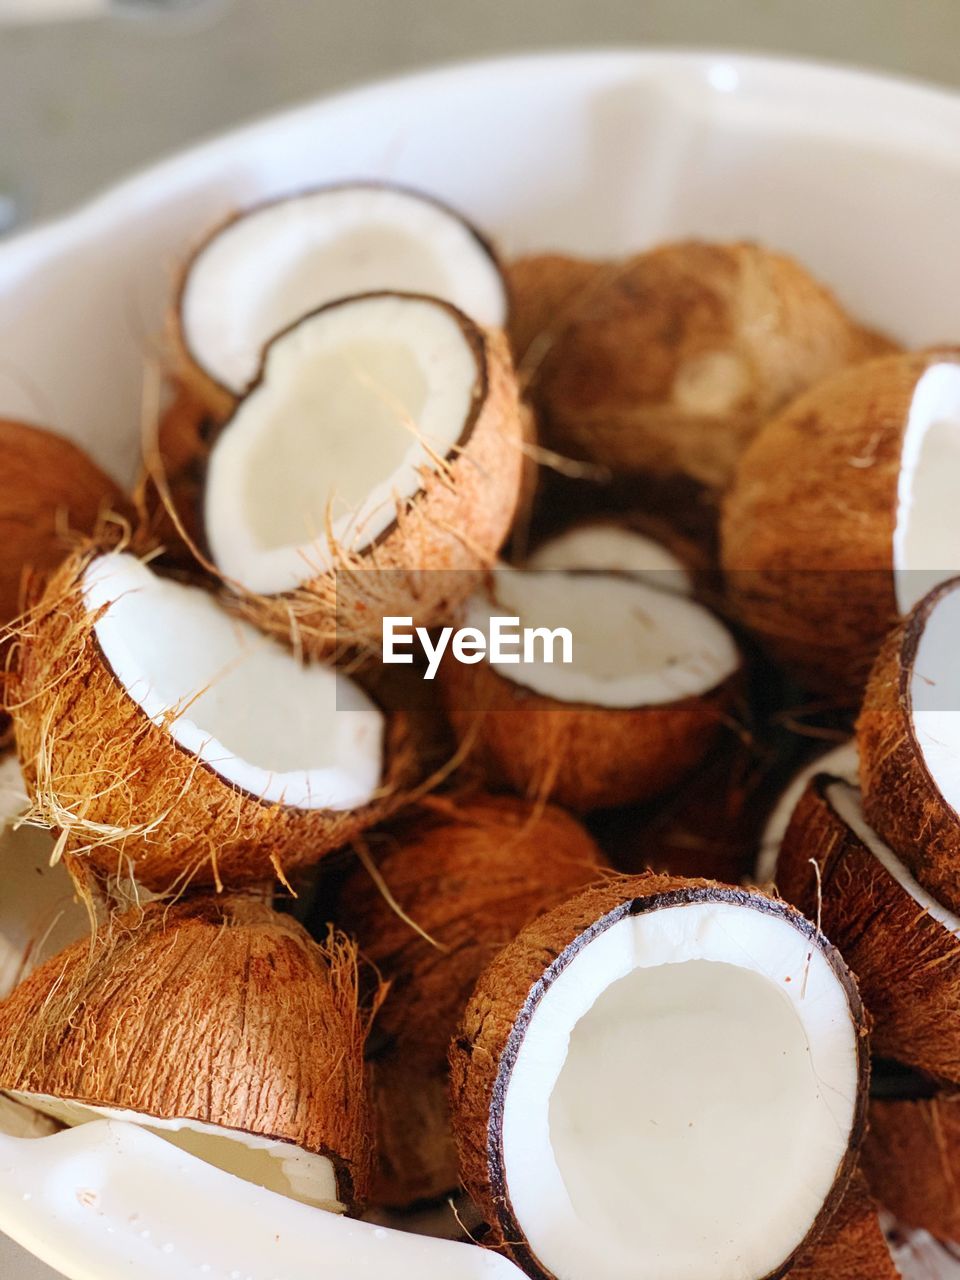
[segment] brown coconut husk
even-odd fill
[[[709,490],[720,491],[728,482],[740,453],[765,420],[798,394],[839,369],[893,348],[893,343],[863,329],[848,316],[831,293],[791,258],[749,243],[716,244],[688,241],[665,245],[618,263],[604,264],[602,275],[552,256],[512,272],[515,293],[536,297],[539,270],[544,312],[556,295],[561,314],[548,329],[548,349],[541,352],[527,335],[538,314],[532,302],[525,307],[524,339],[529,360],[538,355],[531,391],[542,412],[546,442],[561,453],[607,465],[616,471],[688,476]]]
[[[378,1016],[371,1049],[378,1152],[371,1199],[394,1208],[442,1197],[458,1185],[457,1160],[449,1116],[447,1049],[477,978],[496,953],[531,920],[601,875],[606,865],[594,842],[577,822],[558,808],[533,806],[511,797],[481,795],[423,811],[399,829],[376,862],[377,883],[365,867],[357,867],[343,890],[335,917],[392,985]]]
[[[877,1203],[872,1199],[863,1173],[859,1171],[853,1177],[840,1205],[826,1226],[821,1237],[793,1266],[788,1273],[791,1280],[898,1280],[901,1274],[893,1259],[879,1219]]]
[[[470,746],[471,758],[491,788],[503,787],[532,799],[550,800],[577,812],[641,803],[665,792],[692,772],[709,753],[729,719],[737,694],[739,672],[703,694],[661,704],[631,708],[610,708],[563,702],[501,676],[487,661],[468,666],[445,657],[438,673],[445,709],[459,741]]]
[[[104,880],[134,879],[155,892],[168,893],[192,886],[235,887],[280,877],[312,864],[403,804],[405,786],[413,781],[416,759],[403,715],[388,717],[381,790],[371,803],[355,811],[307,810],[267,803],[224,780],[213,768],[181,748],[164,728],[153,723],[123,687],[104,658],[94,631],[95,619],[83,605],[82,580],[92,552],[74,554],[54,575],[44,596],[26,620],[18,638],[14,684],[8,706],[14,722],[17,747],[32,802],[30,819],[59,831],[58,851]]]
[[[822,774],[815,776],[795,810],[781,846],[776,879],[779,892],[803,912],[820,921],[822,929],[843,954],[858,979],[863,1000],[873,1019],[872,1041],[876,1054],[960,1082],[960,939],[929,915],[883,866],[830,804],[827,792],[830,785],[850,786]]]
[[[893,541],[904,430],[916,383],[929,366],[943,360],[960,361],[960,350],[891,355],[839,373],[800,397],[761,431],[742,457],[722,512],[722,560],[732,609],[774,657],[811,689],[822,690],[841,703],[857,701],[881,641],[898,617],[893,578]]]
[[[609,269],[607,263],[556,253],[523,256],[507,264],[506,275],[511,297],[511,309],[508,333],[517,367],[534,382],[539,361],[549,352],[554,340],[559,337],[565,324],[592,288],[600,285]]]
[[[502,950],[479,979],[450,1050],[452,1107],[462,1180],[491,1227],[495,1242],[532,1278],[551,1280],[527,1246],[513,1213],[502,1156],[503,1099],[526,1026],[544,992],[573,956],[603,929],[632,914],[699,900],[728,900],[784,914],[823,951],[848,991],[851,1014],[859,1031],[860,1101],[848,1152],[838,1171],[836,1182],[798,1256],[821,1234],[845,1193],[856,1168],[857,1154],[864,1130],[869,1068],[866,1020],[853,977],[834,948],[813,925],[787,904],[756,891],[739,890],[710,881],[650,873],[634,877],[613,877],[605,883],[586,890],[529,924]]]
[[[524,461],[524,439],[532,427],[525,421],[506,338],[499,332],[484,333],[466,317],[451,307],[476,353],[478,375],[473,406],[459,443],[445,457],[435,456],[421,469],[422,487],[408,498],[398,500],[394,519],[382,536],[366,546],[339,545],[329,528],[323,536],[334,568],[324,568],[319,556],[312,576],[294,591],[268,596],[245,593],[234,583],[236,610],[263,630],[313,657],[359,648],[380,650],[384,615],[413,616],[419,626],[445,622],[476,587],[474,574],[491,566],[508,535],[520,500]]]
[[[34,971],[0,1006],[0,1089],[20,1095],[39,1095],[163,1119],[187,1119],[288,1142],[304,1150],[328,1156],[336,1168],[341,1199],[352,1209],[365,1197],[371,1135],[362,1054],[370,1015],[358,1005],[357,948],[342,935],[332,933],[325,945],[316,944],[296,922],[253,898],[199,897],[173,905],[156,903],[115,918],[95,938],[78,942]]]
[[[942,1242],[960,1241],[960,1092],[944,1088],[927,1097],[912,1099],[873,1098],[870,1104],[868,1133],[862,1152],[862,1165],[873,1194],[902,1223],[925,1230]]]
[[[959,582],[953,579],[932,591],[885,640],[869,678],[857,728],[864,809],[869,822],[931,893],[955,912],[960,912],[960,817],[942,796],[925,763],[914,728],[911,686],[919,643],[931,613],[945,596],[958,589]]]

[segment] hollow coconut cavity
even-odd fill
[[[428,294],[452,303],[484,328],[503,328],[507,320],[508,296],[495,256],[486,241],[455,211],[424,195],[400,188],[368,183],[350,183],[295,194],[242,212],[213,230],[186,265],[175,320],[175,338],[187,376],[216,408],[243,394],[256,377],[265,344],[303,316],[334,300],[371,291],[387,290]]]
[[[960,578],[943,583],[924,598],[885,643],[871,675],[857,727],[865,812],[870,823],[932,893],[955,911],[960,911],[960,674],[956,659],[960,630]]]
[[[872,1042],[877,1054],[948,1080],[960,1081],[960,1038],[954,1033],[960,1008],[960,919],[919,884],[903,861],[866,823],[857,789],[843,780],[816,774],[795,810],[780,848],[776,886],[786,899],[816,918],[857,975],[863,999],[873,1018]]]
[[[542,543],[526,560],[526,567],[535,570],[589,570],[602,573],[622,573],[634,576],[657,588],[688,596],[693,593],[693,580],[688,568],[666,545],[628,526],[611,521],[597,520],[578,524]]]
[[[832,947],[792,908],[756,893],[650,874],[587,891],[525,929],[482,975],[450,1055],[462,1175],[513,1256],[530,1276],[590,1280],[702,1280],[780,1276],[825,1223],[847,1188],[863,1126],[867,1061],[864,1016],[853,979]]]
[[[75,558],[52,582],[22,647],[15,718],[18,748],[34,799],[33,816],[63,830],[67,849],[82,856],[103,875],[116,875],[129,860],[140,882],[159,892],[187,882],[240,884],[310,863],[382,814],[410,762],[401,744],[402,726],[386,717],[350,678],[328,666],[306,664],[225,610],[205,591],[160,577],[129,553]]]
[[[448,655],[440,667],[445,705],[460,739],[473,740],[492,771],[518,792],[549,793],[560,803],[579,810],[635,802],[651,797],[680,779],[704,757],[723,724],[723,711],[731,700],[741,659],[728,630],[701,605],[621,574],[578,572],[531,572],[503,568],[490,575],[487,591],[471,598],[465,613],[466,624],[489,641],[495,617],[513,619],[529,640],[529,653],[516,644],[501,663],[487,660],[467,666]],[[570,636],[565,656],[563,630]]]

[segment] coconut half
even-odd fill
[[[440,669],[447,713],[461,741],[475,743],[477,756],[491,775],[521,794],[548,795],[567,807],[582,811],[645,800],[668,788],[697,766],[716,739],[733,696],[741,659],[729,631],[708,611],[697,603],[620,574],[521,571],[503,568],[488,576],[486,591],[470,599],[465,623],[489,637],[493,617],[513,617],[523,628],[568,629],[572,640],[572,662],[564,663],[559,645],[554,645],[554,662],[546,661],[545,645],[537,645],[531,661],[466,665],[447,654]]]
[[[512,797],[478,795],[402,823],[377,861],[377,883],[366,868],[358,865],[345,884],[335,915],[391,987],[376,1019],[370,1047],[378,1151],[371,1196],[373,1202],[398,1207],[447,1196],[458,1184],[457,1161],[449,1115],[447,1050],[477,978],[495,953],[529,921],[600,876],[606,864],[593,841],[576,820],[553,806],[536,806]]]
[[[292,631],[307,650],[347,640],[369,634],[379,642],[382,615],[415,615],[424,626],[444,616],[472,588],[468,571],[489,566],[508,532],[519,494],[522,455],[520,412],[514,378],[503,335],[485,334],[460,311],[436,299],[402,294],[375,294],[336,302],[310,315],[270,342],[258,380],[217,437],[207,464],[203,519],[213,561],[228,583],[251,596],[246,606],[263,626],[289,636]]]
[[[155,903],[113,920],[92,940],[82,940],[41,966],[0,1005],[0,1091],[67,1127],[104,1119],[137,1123],[184,1150],[255,1185],[337,1212],[353,1209],[365,1194],[370,1142],[363,1059],[366,1019],[358,1005],[356,948],[339,935],[322,948],[295,922],[252,898],[199,898],[176,904]]]
[[[525,561],[528,569],[561,571],[582,570],[630,574],[664,590],[687,596],[694,594],[693,577],[687,565],[664,543],[614,519],[596,519],[579,523],[541,543]]]
[[[480,979],[451,1052],[454,1108],[463,1177],[511,1256],[537,1280],[719,1280],[781,1276],[827,1221],[847,1189],[862,1131],[868,1063],[864,1015],[853,979],[837,953],[807,920],[781,901],[715,884],[649,874],[586,891],[529,926],[499,955]]]
[[[960,671],[956,660],[960,635],[960,579],[952,579],[927,595],[885,642],[870,677],[857,726],[865,813],[871,824],[932,894],[960,913]]]
[[[731,600],[743,621],[778,659],[810,686],[849,700],[859,694],[884,635],[930,586],[960,571],[960,523],[950,485],[954,458],[960,453],[960,351],[946,350],[883,357],[835,375],[802,396],[763,429],[745,453],[725,502],[722,523],[722,558]]]
[[[449,301],[485,328],[503,328],[507,320],[508,294],[495,255],[483,237],[458,213],[428,196],[398,187],[369,183],[348,183],[297,193],[242,211],[214,229],[186,264],[174,317],[174,338],[181,374],[215,411],[228,407],[256,378],[264,345],[300,318],[334,300],[366,292],[386,290],[426,294]]]
[[[863,999],[874,1021],[872,1037],[876,1054],[960,1082],[960,919],[917,883],[905,864],[867,825],[855,786],[820,773],[812,781],[794,813],[782,843],[777,870],[777,887],[786,899],[821,922],[822,929],[840,949],[858,978]]]
[[[188,882],[242,884],[311,863],[383,814],[409,761],[399,744],[400,723],[385,716],[350,678],[330,667],[304,664],[251,626],[225,612],[208,592],[160,577],[130,554],[114,553],[71,560],[52,583],[22,648],[14,717],[19,752],[34,800],[33,816],[63,831],[67,847],[103,875],[115,875],[130,863],[138,880],[157,892]]]

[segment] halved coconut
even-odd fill
[[[725,502],[722,524],[722,559],[732,602],[744,622],[775,656],[811,686],[847,700],[860,693],[884,634],[933,585],[960,570],[960,521],[950,480],[960,462],[960,350],[948,349],[892,356],[838,374],[808,392],[764,428],[743,457]]]
[[[891,348],[891,343],[865,331],[848,316],[831,293],[791,258],[748,243],[716,244],[690,241],[664,245],[620,263],[606,263],[600,276],[563,271],[571,292],[556,288],[554,261],[544,259],[543,280],[549,298],[559,293],[559,311],[541,351],[526,338],[533,374],[532,393],[541,413],[545,442],[561,453],[626,471],[689,476],[713,491],[723,490],[739,455],[761,424],[793,397],[840,368]],[[537,274],[531,270],[527,290],[532,292]]]
[[[960,912],[960,668],[956,659],[960,642],[960,579],[953,579],[931,592],[886,640],[871,674],[857,727],[865,810],[868,820],[926,887],[953,910]]]
[[[524,563],[528,569],[562,571],[581,570],[631,574],[661,589],[688,596],[693,593],[694,585],[690,567],[664,542],[633,527],[627,522],[610,517],[579,522],[539,544]]]
[[[481,795],[417,815],[398,829],[377,863],[378,885],[365,867],[357,867],[344,888],[335,916],[392,986],[377,1018],[370,1046],[379,1155],[371,1195],[374,1202],[399,1207],[447,1195],[459,1184],[447,1097],[447,1049],[477,978],[495,953],[532,919],[599,876],[606,865],[592,839],[575,820],[557,808],[532,805],[514,798]]]
[[[579,895],[526,928],[482,974],[451,1052],[454,1110],[463,1177],[510,1255],[539,1280],[721,1280],[781,1276],[823,1227],[847,1190],[863,1128],[869,1068],[865,1018],[852,976],[828,941],[790,906],[758,893],[653,874],[615,880]]]
[[[518,500],[522,460],[520,413],[514,376],[502,334],[484,333],[460,311],[433,298],[378,293],[337,302],[307,317],[269,344],[259,380],[220,433],[209,457],[204,496],[204,524],[213,561],[228,583],[247,594],[243,608],[266,629],[294,639],[310,652],[367,637],[379,644],[383,615],[413,615],[422,626],[444,618],[471,588],[470,571],[489,566],[507,534]]]
[[[563,663],[561,646],[553,644],[554,662],[546,661],[546,645],[536,644],[530,662],[513,653],[514,662],[463,664],[448,652],[440,669],[446,710],[460,739],[475,746],[478,759],[492,777],[522,794],[548,796],[577,811],[643,801],[670,787],[696,767],[716,740],[733,697],[741,658],[728,630],[701,605],[621,575],[574,572],[528,572],[502,568],[488,577],[486,591],[473,597],[466,610],[466,623],[489,638],[494,617],[513,618],[522,628],[568,629],[572,640],[572,662]]]
[[[794,812],[810,781],[815,775],[823,773],[854,783],[858,780],[859,760],[855,740],[850,740],[820,753],[795,773],[775,804],[764,826],[760,841],[755,870],[756,884],[763,885],[773,883],[777,875],[777,861],[782,841]]]
[[[856,787],[823,774],[814,777],[793,815],[781,847],[777,870],[777,887],[786,899],[817,920],[857,975],[864,1001],[874,1021],[873,1040],[876,1053],[951,1080],[960,1081],[960,919],[922,888],[892,850],[866,825]]]
[[[338,1212],[354,1209],[366,1193],[370,1139],[363,1057],[366,1017],[358,1004],[357,949],[342,936],[332,935],[326,947],[315,943],[300,925],[252,898],[200,897],[174,904],[156,903],[114,919],[92,939],[81,940],[40,967],[0,1005],[0,1091],[69,1127],[105,1117],[137,1123],[219,1168],[286,1196]]]
[[[388,811],[410,764],[399,717],[386,724],[384,715],[346,674],[322,665],[305,665],[248,624],[231,617],[206,591],[159,577],[129,553],[73,557],[53,580],[21,646],[14,715],[18,749],[33,798],[33,816],[60,830],[66,848],[103,876],[118,875],[129,865],[140,882],[158,891],[193,883],[242,884],[312,864]]]
[[[459,213],[428,196],[396,186],[357,182],[328,186],[287,196],[241,211],[213,230],[186,264],[173,317],[173,335],[180,375],[215,413],[223,413],[255,381],[264,345],[301,317],[337,299],[366,292],[388,290],[426,294],[451,302],[485,328],[504,328],[508,306],[507,289],[491,246]]]
[[[872,1198],[862,1172],[857,1171],[838,1209],[826,1227],[821,1238],[790,1269],[791,1280],[896,1280],[903,1274],[896,1264],[884,1232],[877,1204]]]

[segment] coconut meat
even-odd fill
[[[857,1035],[844,986],[819,948],[779,913],[707,899],[624,917],[585,943],[546,988],[526,1026],[505,1091],[502,1127],[503,1168],[512,1214],[542,1266],[561,1280],[755,1280],[775,1271],[804,1240],[833,1185],[851,1139],[858,1087]]]
[[[158,726],[165,727],[174,741],[231,783],[266,801],[304,809],[350,810],[370,802],[381,782],[384,716],[361,689],[343,673],[322,665],[306,665],[248,624],[232,617],[206,591],[161,578],[130,554],[113,553],[92,561],[83,578],[85,608],[97,617],[93,628],[104,657],[124,690]]]
[[[545,661],[545,645],[535,645],[535,661],[495,664],[499,675],[557,700],[611,708],[624,708],[657,705],[708,692],[735,673],[740,659],[730,632],[707,610],[691,600],[660,591],[646,582],[614,574],[515,570],[497,569],[488,592],[470,600],[466,621],[488,635],[492,617],[517,617],[522,628],[568,629],[572,638],[572,663],[559,662],[559,646],[554,646],[555,661]]]
[[[811,778],[819,773],[826,773],[853,783],[857,782],[859,770],[859,756],[856,741],[851,739],[819,755],[795,774],[773,808],[762,832],[755,873],[756,882],[762,885],[774,881],[780,847],[794,812]]]
[[[916,383],[902,445],[893,551],[897,602],[900,613],[905,614],[936,585],[960,571],[960,508],[957,503],[956,478],[960,471],[960,362],[942,362],[930,366]]]
[[[467,433],[482,381],[478,352],[457,313],[433,300],[397,295],[374,295],[341,303],[308,317],[269,346],[261,380],[241,404],[214,446],[207,471],[204,518],[213,559],[226,577],[250,591],[268,595],[290,590],[336,564],[335,546],[347,557],[373,543],[395,521],[398,505],[421,489],[423,468],[436,469]]]
[[[960,636],[960,589],[950,589],[937,599],[926,617],[915,653],[913,668],[909,674],[910,712],[918,749],[934,785],[948,806],[960,813],[960,664],[956,661]]]
[[[180,1149],[215,1167],[255,1185],[304,1203],[339,1213],[345,1212],[345,1206],[339,1201],[335,1168],[329,1157],[306,1151],[288,1142],[188,1119],[167,1119],[148,1116],[122,1109],[92,1105],[30,1093],[10,1093],[8,1099],[66,1127],[73,1127],[104,1119],[138,1124]]]
[[[541,544],[527,560],[527,567],[536,570],[592,570],[598,572],[617,572],[635,575],[655,586],[684,595],[692,594],[692,583],[690,574],[679,559],[661,543],[626,526],[607,521],[594,521],[575,526]]]
[[[300,318],[334,300],[377,290],[426,294],[450,301],[484,328],[501,328],[506,323],[507,299],[502,276],[488,249],[465,222],[451,211],[424,197],[399,189],[357,184],[316,190],[260,206],[235,219],[212,236],[191,262],[180,299],[180,318],[185,346],[199,366],[228,391],[239,396],[256,378],[265,344]]]

